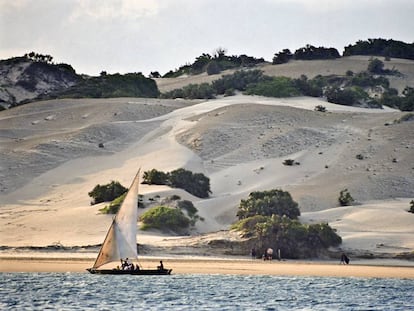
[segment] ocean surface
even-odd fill
[[[414,282],[408,279],[386,279],[302,277],[208,275],[135,276],[109,275],[93,275],[85,273],[0,273],[0,310],[414,310],[414,300],[413,296]]]

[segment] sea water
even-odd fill
[[[133,276],[123,275],[93,275],[85,273],[0,273],[0,310],[7,310],[414,310],[414,280],[405,279],[301,277],[210,275]]]

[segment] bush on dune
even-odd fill
[[[309,225],[302,224],[296,219],[300,214],[297,204],[291,197],[289,193],[281,190],[269,190],[271,191],[255,192],[250,194],[248,200],[241,200],[237,214],[239,221],[232,225],[232,229],[241,232],[243,236],[248,241],[242,242],[247,248],[253,244],[259,246],[259,254],[264,253],[265,249],[269,247],[280,250],[284,258],[302,258],[317,257],[327,249],[332,246],[337,246],[343,241],[327,223]]]
[[[164,231],[172,231],[178,233],[182,233],[189,228],[190,224],[190,219],[184,215],[181,209],[176,208],[172,208],[164,206],[159,206],[150,209],[141,215],[140,220],[142,223],[141,230],[158,229]]]

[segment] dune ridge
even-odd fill
[[[356,256],[392,257],[413,252],[413,214],[407,213],[410,201],[414,196],[414,139],[413,122],[397,122],[405,113],[387,108],[380,110],[338,106],[319,99],[302,97],[285,99],[275,99],[252,96],[237,95],[208,101],[199,101],[122,98],[114,99],[76,99],[55,100],[33,103],[2,112],[0,116],[0,173],[2,178],[0,185],[0,245],[10,248],[16,247],[56,245],[73,246],[95,245],[101,243],[111,220],[111,216],[98,214],[98,210],[103,205],[90,206],[87,194],[95,185],[117,180],[125,185],[129,184],[139,166],[144,171],[154,168],[164,171],[169,171],[182,167],[195,172],[202,172],[210,178],[212,197],[206,200],[199,199],[181,190],[162,186],[141,185],[141,192],[146,198],[175,194],[192,201],[205,221],[198,222],[190,237],[171,236],[158,232],[139,232],[140,244],[167,252],[180,249],[184,252],[209,252],[208,239],[227,237],[229,225],[235,220],[238,203],[252,191],[279,188],[290,192],[301,208],[303,222],[328,222],[343,238],[342,249]],[[357,202],[351,207],[337,207],[338,192],[347,187]],[[283,165],[284,159],[293,159],[301,164],[291,167]],[[315,105],[324,105],[329,112],[323,113],[314,111]]]

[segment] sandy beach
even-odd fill
[[[337,262],[329,261],[267,261],[247,259],[215,258],[168,258],[163,260],[165,266],[173,269],[173,274],[219,274],[242,275],[257,275],[335,277],[394,278],[401,278],[414,279],[414,266],[411,262],[395,261],[375,261],[370,264],[366,261],[362,261],[347,265],[341,265]],[[0,259],[0,272],[72,272],[87,273],[85,269],[93,266],[93,259],[87,258],[73,258],[69,259],[61,258],[30,258],[26,257],[16,258],[10,258],[4,257]],[[158,263],[158,259],[150,258],[144,258],[139,261],[142,268],[152,268],[156,267]]]

